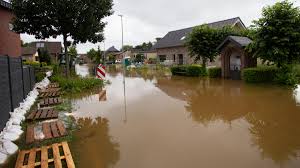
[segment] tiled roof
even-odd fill
[[[218,50],[223,48],[225,45],[226,44],[229,42],[231,42],[235,44],[240,47],[245,47],[251,43],[253,41],[247,37],[239,36],[229,36],[223,41],[224,42],[220,44],[217,49],[218,49]]]
[[[0,7],[5,7],[3,8],[11,9],[12,8],[11,4],[3,0],[0,0]]]
[[[108,48],[106,52],[119,52],[119,50],[118,50],[113,46],[109,48],[109,50]]]
[[[170,47],[183,46],[185,37],[190,33],[191,33],[194,27],[189,27],[191,28],[187,28],[169,32],[160,40],[155,44],[154,48],[165,48]],[[245,27],[243,23],[239,17],[235,17],[237,18],[233,18],[225,20],[215,22],[207,24],[209,26],[213,28],[221,28],[225,26],[232,26],[239,21],[243,25],[241,26]]]

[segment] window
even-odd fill
[[[166,59],[166,55],[159,55],[159,58],[160,62],[164,62]]]
[[[173,62],[176,62],[176,55],[174,53],[173,58]]]
[[[39,48],[44,48],[44,43],[36,43],[36,47]]]
[[[183,40],[187,37],[185,36],[184,36],[180,39]]]

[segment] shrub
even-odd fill
[[[95,78],[82,78],[77,76],[73,76],[69,78],[67,78],[61,75],[53,75],[55,76],[51,77],[51,81],[59,83],[60,86],[63,91],[69,93],[77,93],[86,90],[92,89],[98,86],[103,86],[103,81]]]
[[[179,66],[175,66],[171,67],[171,71],[173,75],[190,76],[194,77],[201,76],[206,76],[207,74],[206,69],[201,66],[197,65],[181,65]]]
[[[296,74],[299,72],[296,66],[290,65],[285,65],[280,68],[275,77],[274,81],[279,84],[288,85],[292,86],[298,83],[298,77],[296,77],[300,74]]]
[[[208,76],[211,78],[217,78],[221,77],[222,71],[223,70],[219,67],[214,67],[216,68],[209,68],[208,71]]]
[[[271,66],[263,66],[265,67],[247,68],[242,71],[242,76],[243,80],[247,82],[248,83],[254,83],[269,82],[273,82],[276,76],[277,71],[278,73],[278,68]]]
[[[35,72],[35,76],[36,80],[37,83],[41,81],[45,78],[46,74],[45,72]]]
[[[35,68],[36,68],[40,67],[40,63],[36,61],[29,61],[25,60],[27,61],[23,62],[23,65],[29,65]]]

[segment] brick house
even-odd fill
[[[39,48],[47,50],[53,62],[58,62],[59,56],[61,53],[62,55],[62,47],[61,42],[57,42],[39,41],[35,41],[37,42],[33,42],[29,43],[27,47],[23,47],[22,50],[22,56],[23,60],[31,60],[31,56],[35,54]],[[37,61],[38,61],[38,58],[34,59]]]
[[[12,19],[14,16],[11,9],[11,4],[2,0],[0,0],[0,47],[0,55],[6,55],[10,56],[15,57],[21,56],[21,44],[20,35],[12,31],[11,31],[13,27],[11,23]]]
[[[172,31],[169,32],[154,45],[154,47],[157,51],[158,59],[161,63],[166,61],[170,63],[171,64],[189,64],[194,63],[194,61],[190,56],[187,48],[184,44],[184,41],[190,32],[191,33],[194,27],[189,27],[191,28],[188,28]],[[227,26],[231,26],[238,30],[242,30],[247,28],[239,17],[224,20],[206,24],[213,28],[221,28]],[[221,66],[220,56],[218,56],[215,61],[216,62],[208,62],[208,66]]]

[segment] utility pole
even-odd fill
[[[123,51],[124,44],[124,40],[123,25],[123,15],[119,14],[121,15],[117,15],[120,16],[121,20],[122,37],[122,47],[121,51],[123,56],[123,77],[124,93],[124,123],[128,122],[127,121],[127,112],[126,97],[126,92],[125,81],[126,71],[125,58],[124,49]]]

